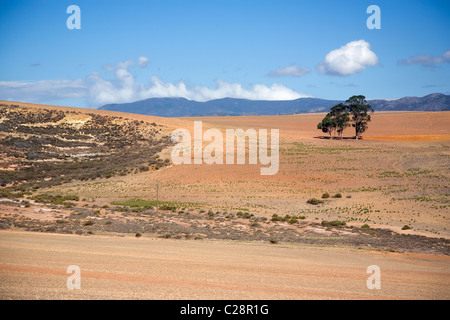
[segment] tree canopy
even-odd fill
[[[330,135],[330,139],[332,135],[332,134],[336,129],[337,125],[335,119],[334,120],[330,114],[327,114],[321,122],[317,125],[317,129],[322,130],[322,132],[327,133]]]
[[[365,96],[357,95],[358,96],[353,96],[343,103],[340,103],[332,107],[329,112],[317,126],[317,129],[322,130],[322,132],[330,134],[330,139],[333,134],[338,134],[338,138],[343,138],[343,133],[344,129],[350,126],[355,127],[355,139],[357,139],[361,134],[367,130],[368,124],[371,120],[371,115],[369,114],[374,112],[373,108],[366,102]]]
[[[359,95],[357,96],[353,96],[346,101],[345,104],[348,110],[352,117],[351,121],[353,121],[352,125],[355,129],[355,138],[357,139],[361,134],[367,130],[368,124],[371,120],[371,116],[369,112],[373,113],[374,111],[372,107],[368,104],[364,96]]]

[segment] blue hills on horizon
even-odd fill
[[[279,101],[257,100],[251,100],[231,98],[225,98],[201,102],[190,100],[183,98],[150,98],[148,99],[130,103],[112,104],[108,104],[97,108],[100,110],[105,110],[165,117],[185,117],[208,116],[234,116],[257,115],[285,115],[305,113],[309,113],[328,112],[331,107],[345,101],[335,100],[330,100],[315,98],[300,98],[295,100]],[[450,111],[450,95],[446,95],[441,93],[434,93],[423,97],[406,97],[395,100],[390,100],[376,99],[367,101],[375,111]]]

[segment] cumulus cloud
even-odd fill
[[[293,65],[282,68],[280,68],[274,71],[272,71],[267,75],[270,77],[301,77],[311,72],[310,68],[300,68],[297,66]]]
[[[378,64],[378,58],[375,53],[371,49],[370,44],[364,40],[359,40],[350,42],[338,49],[333,50],[326,55],[325,60],[318,65],[319,72],[331,75],[346,76],[358,73],[364,70],[368,66],[374,66]]]
[[[447,62],[448,64],[450,61],[450,50],[446,50],[442,55],[438,57],[434,57],[430,54],[426,54],[416,55],[411,57],[407,59],[400,60],[396,63],[399,65],[408,65],[415,64],[420,65],[426,67],[433,67],[437,64],[443,63]]]
[[[148,58],[144,56],[140,56],[138,59],[138,65],[142,68],[146,67],[148,65],[149,61],[149,59]]]
[[[278,83],[268,86],[264,84],[256,84],[246,87],[238,83],[231,83],[217,78],[215,87],[199,86],[188,87],[184,82],[173,83],[165,82],[157,76],[151,77],[147,83],[137,82],[128,69],[136,64],[132,59],[115,64],[115,66],[109,65],[102,67],[114,76],[107,79],[101,72],[93,72],[84,79],[66,80],[46,80],[33,82],[29,81],[0,81],[0,99],[42,103],[63,99],[78,98],[85,99],[87,106],[96,107],[112,103],[124,103],[157,97],[180,97],[197,101],[205,101],[229,97],[253,100],[291,100],[311,96],[299,93]],[[144,59],[139,59],[138,66],[149,62]]]
[[[160,78],[156,76],[151,77],[148,83],[144,83],[136,82],[133,75],[127,69],[134,64],[132,60],[118,63],[114,73],[115,79],[105,79],[99,72],[94,72],[87,77],[88,97],[89,104],[97,106],[113,103],[123,103],[158,97],[179,97],[197,101],[207,101],[215,99],[228,98],[239,98],[253,100],[292,100],[304,97],[311,97],[308,95],[302,94],[277,83],[267,86],[263,84],[254,84],[248,88],[243,87],[240,83],[230,83],[217,78],[216,83],[216,87],[212,88],[204,86],[196,86],[188,88],[184,82],[173,83],[165,82]]]
[[[189,88],[182,82],[175,83],[165,82],[158,77],[154,76],[150,79],[149,84],[135,82],[132,75],[123,70],[116,72],[116,81],[103,79],[98,73],[92,73],[89,78],[89,98],[94,105],[102,105],[110,103],[122,103],[158,97],[181,97],[189,100],[204,101],[229,97],[253,100],[291,100],[309,96],[297,92],[280,84],[275,83],[270,86],[262,84],[255,84],[247,88],[238,83],[231,83],[218,79],[215,88],[203,86],[196,86]]]

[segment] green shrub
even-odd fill
[[[412,229],[410,226],[406,225],[404,225],[401,230],[407,230]]]
[[[333,220],[335,221],[329,221],[323,220],[321,224],[322,226],[329,227],[339,227],[347,225],[345,221]]]
[[[287,223],[291,224],[298,223],[298,219],[295,217],[293,217],[287,221],[289,222]]]
[[[340,193],[338,193],[334,195],[333,198],[342,198],[342,194]]]
[[[272,217],[271,221],[275,221],[273,222],[279,221],[283,221],[283,218],[278,216],[277,214],[273,214]]]
[[[367,224],[365,224],[361,226],[361,228],[366,229],[370,229],[370,226]]]
[[[70,201],[79,201],[79,197],[75,195],[64,195],[58,194],[54,195],[49,193],[43,193],[45,194],[40,194],[32,197],[31,199],[35,200],[36,202],[45,203],[49,203],[59,205],[63,205],[65,202]]]
[[[322,194],[322,198],[325,199],[330,197],[330,194],[327,192],[326,192]]]
[[[174,205],[167,204],[163,204],[159,206],[160,211],[161,210],[165,210],[176,211],[177,207]]]
[[[314,198],[310,198],[312,199],[308,199],[307,202],[307,203],[312,205],[316,205],[324,203],[324,202],[325,201]]]
[[[71,208],[75,207],[75,204],[74,203],[65,201],[66,202],[63,202],[64,207],[67,208]]]
[[[236,215],[242,218],[249,219],[254,216],[254,215],[247,212],[243,213],[244,212],[238,212]]]
[[[26,200],[22,200],[22,203],[24,203],[25,207],[28,207],[26,208],[30,207],[31,207],[31,206],[30,202]]]

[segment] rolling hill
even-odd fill
[[[212,100],[205,102],[194,101],[183,98],[152,98],[148,99],[129,103],[103,105],[100,110],[118,111],[123,112],[166,117],[212,116],[231,116],[254,115],[282,115],[304,113],[327,112],[329,108],[343,101],[335,100],[329,100],[314,98],[302,98],[294,100],[284,101],[249,100],[243,99],[228,98]],[[368,101],[371,106],[377,111],[450,111],[450,96],[438,93],[434,93],[423,97],[406,97],[395,100],[389,100],[377,99]]]

